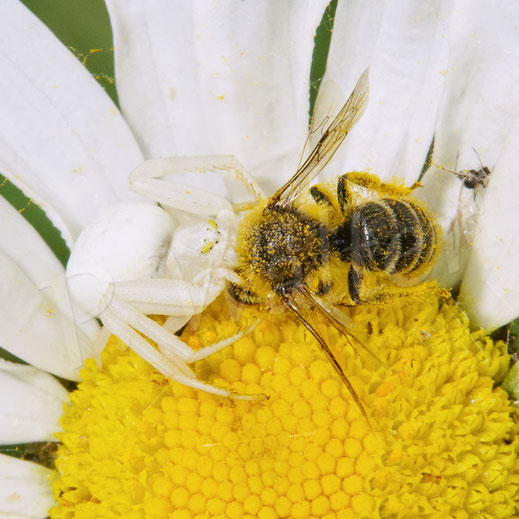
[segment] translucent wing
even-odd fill
[[[369,72],[367,68],[360,77],[352,93],[341,110],[327,129],[312,152],[290,180],[275,193],[271,202],[278,205],[286,205],[295,199],[300,193],[318,174],[329,162],[344,140],[346,136],[363,114],[368,104],[369,92]]]
[[[349,380],[340,364],[333,353],[329,346],[321,335],[316,329],[303,315],[301,310],[303,306],[298,303],[296,295],[285,292],[281,294],[281,300],[285,307],[297,317],[297,318],[307,329],[314,337],[317,341],[321,349],[325,354],[343,383],[345,384],[353,399],[366,419],[367,422],[370,423],[368,416],[364,407],[352,384]]]

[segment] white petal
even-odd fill
[[[0,5],[0,28],[2,44],[0,48],[0,71],[4,79],[0,84],[0,110],[3,122],[0,126],[0,171],[39,203],[62,233],[69,246],[80,231],[100,209],[119,199],[130,197],[127,181],[128,174],[142,159],[139,149],[120,114],[103,90],[87,71],[41,22],[16,0],[4,0]]]
[[[504,324],[519,315],[519,280],[516,276],[519,250],[519,237],[514,224],[518,213],[517,200],[518,188],[516,178],[518,124],[516,115],[519,104],[519,37],[516,22],[519,16],[519,6],[513,2],[504,2],[490,6],[484,1],[458,1],[451,13],[449,34],[450,60],[444,97],[436,132],[434,162],[440,167],[460,170],[479,169],[482,165],[493,169],[488,188],[479,190],[476,204],[472,193],[466,190],[460,194],[461,182],[450,172],[433,167],[425,174],[423,191],[420,195],[438,216],[444,232],[444,250],[438,265],[432,274],[446,286],[453,286],[461,280],[467,267],[461,297],[474,323],[488,329]],[[459,238],[471,231],[467,248],[460,248]]]
[[[509,130],[504,147],[495,165],[486,193],[474,238],[470,259],[464,276],[459,299],[474,324],[486,329],[494,329],[507,323],[519,316],[519,228],[517,224],[519,220],[519,178],[517,174],[517,142],[519,142],[519,117],[515,116],[514,126]]]
[[[6,445],[30,442],[47,441],[56,441],[54,434],[61,430],[59,419],[63,412],[63,403],[68,400],[68,393],[59,382],[51,376],[33,367],[0,360],[0,444]]]
[[[145,3],[138,0],[110,0],[108,4],[114,33],[117,88],[122,109],[147,157],[175,155],[233,154],[246,166],[269,192],[280,186],[280,178],[287,179],[296,168],[307,132],[309,100],[309,77],[315,30],[320,21],[327,1],[300,0],[284,2],[221,0],[179,1],[157,0]]]
[[[50,481],[52,471],[37,464],[0,454],[0,516],[13,517],[41,519],[48,517],[48,512],[55,503],[52,496]]]
[[[82,318],[77,317],[78,325],[74,324],[71,305],[65,280],[63,267],[37,233],[13,207],[0,196],[0,291],[0,346],[22,359],[40,368],[66,378],[77,378],[79,369],[85,358],[93,356],[92,341],[97,332],[97,326],[93,323],[82,322]]]
[[[366,112],[348,137],[340,152],[342,166],[334,170],[346,171],[371,169],[382,178],[398,177],[412,183],[419,175],[431,141],[444,78],[442,71],[446,67],[447,45],[445,34],[447,17],[440,0],[430,0],[418,2],[410,0],[392,2],[355,0],[347,2],[339,2],[337,11],[325,78],[337,81],[345,92],[344,101],[351,91],[362,71],[369,66],[370,72],[370,100]]]

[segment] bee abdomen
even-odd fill
[[[394,272],[402,274],[411,274],[418,270],[425,264],[429,262],[434,254],[436,245],[436,233],[433,222],[418,205],[408,200],[396,200],[388,199],[383,201],[392,209],[397,225],[398,237],[400,248],[398,256],[394,266]]]
[[[434,225],[424,211],[416,204],[409,200],[399,200],[387,198],[374,202],[368,202],[357,207],[348,217],[345,222],[330,233],[330,247],[339,253],[341,260],[350,262],[354,265],[372,271],[383,271],[389,273],[411,274],[430,261],[435,252],[436,236]]]

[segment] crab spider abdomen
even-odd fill
[[[143,202],[125,202],[112,207],[101,215],[89,226],[83,230],[73,248],[67,267],[67,280],[72,297],[93,317],[99,315],[109,303],[112,282],[160,277],[163,269],[173,234],[173,227],[171,219],[167,212],[155,205]]]

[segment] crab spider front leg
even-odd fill
[[[266,198],[262,190],[242,164],[233,155],[211,155],[209,156],[187,157],[175,157],[152,159],[141,164],[130,175],[129,182],[132,189],[138,193],[158,202],[173,208],[187,211],[194,214],[205,215],[213,215],[222,208],[222,201],[228,202],[220,197],[206,191],[174,185],[160,178],[166,174],[179,174],[191,172],[202,173],[210,171],[241,182],[257,202]]]

